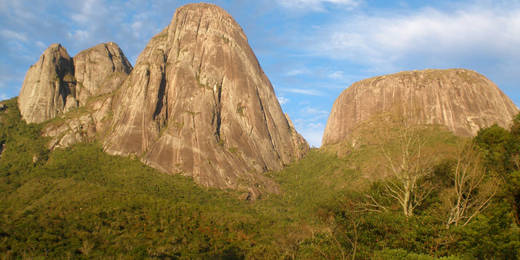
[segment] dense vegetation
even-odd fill
[[[380,146],[368,144],[354,148],[337,147],[348,151],[341,157],[330,151],[314,149],[302,160],[281,171],[268,173],[281,187],[281,194],[269,194],[254,202],[240,200],[237,192],[203,188],[196,185],[188,178],[163,174],[133,159],[106,155],[98,143],[79,144],[69,148],[50,152],[45,148],[46,141],[40,134],[42,125],[23,123],[16,107],[16,98],[5,102],[8,108],[0,112],[0,246],[0,255],[6,259],[39,256],[50,257],[88,258],[105,256],[181,258],[262,259],[370,258],[383,259],[453,259],[476,258],[516,259],[520,253],[520,232],[517,224],[520,202],[520,117],[515,118],[511,131],[495,126],[482,130],[470,143],[438,129],[420,132],[431,151],[443,151],[444,156],[423,153],[436,159],[420,165],[431,174],[421,174],[416,185],[430,191],[409,216],[404,215],[399,202],[388,196],[388,185],[396,178],[374,178],[377,174],[388,170]],[[454,215],[456,193],[454,188],[461,165],[469,165],[470,173],[482,173],[476,189],[461,189],[462,200],[482,207],[469,207],[467,212],[479,211],[468,221],[469,215]],[[388,158],[399,155],[399,150],[391,143]],[[449,222],[449,216],[460,216],[460,222]],[[472,161],[463,154],[475,154]]]

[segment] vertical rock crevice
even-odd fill
[[[217,143],[221,144],[222,143],[221,134],[222,114],[222,105],[221,101],[222,97],[222,87],[223,89],[222,82],[218,85],[215,86],[217,94],[216,92],[215,105],[216,114],[215,131],[215,135]]]

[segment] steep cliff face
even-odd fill
[[[376,77],[357,82],[342,92],[335,102],[328,120],[322,141],[323,145],[334,144],[342,141],[361,123],[381,113],[397,111],[410,120],[419,124],[436,124],[445,126],[457,135],[464,136],[471,136],[476,134],[480,128],[489,126],[495,123],[504,127],[508,127],[514,115],[518,113],[518,109],[508,97],[493,83],[484,76],[473,71],[461,69],[449,69],[447,70],[430,70],[403,72],[395,74]]]
[[[111,42],[100,44],[79,53],[73,58],[74,64],[74,75],[77,82],[77,94],[80,105],[84,105],[88,97],[109,93],[115,90],[126,78],[132,69],[132,66],[117,44]]]
[[[137,155],[146,163],[165,172],[192,176],[198,183],[207,186],[248,190],[253,197],[261,191],[277,192],[277,185],[259,173],[269,170],[279,170],[284,165],[302,156],[308,149],[307,143],[294,129],[284,115],[268,79],[261,68],[240,26],[222,8],[209,4],[189,4],[177,10],[169,26],[151,40],[139,57],[135,67],[114,98],[114,118],[111,133],[105,143],[106,151],[113,154]]]
[[[65,111],[78,105],[75,96],[75,85],[73,60],[70,57],[65,48],[58,44],[53,44],[45,50],[39,59],[36,64],[32,65],[26,74],[19,97],[18,102],[21,114],[24,120],[30,123],[39,123],[48,120]]]
[[[72,59],[64,48],[59,44],[52,44],[41,56],[37,63],[31,66],[26,75],[18,100],[19,106],[23,119],[29,123],[39,123],[56,117],[73,108],[85,105],[89,97],[109,93],[115,90],[126,78],[133,68],[117,44],[111,42],[101,44],[81,52]]]

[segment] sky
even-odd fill
[[[408,70],[417,70],[429,68],[468,68],[483,74],[497,84],[516,104],[520,103],[520,0],[503,1],[499,0],[427,1],[347,0],[216,0],[210,2],[220,6],[229,12],[242,27],[263,69],[271,81],[284,112],[288,113],[296,128],[312,146],[319,147],[328,116],[335,100],[341,92],[353,83],[366,78]],[[169,24],[176,8],[194,1],[168,0],[0,0],[0,101],[18,95],[27,69],[36,62],[45,49],[52,43],[61,43],[71,56],[98,43],[112,41],[119,45],[133,65],[150,38]]]

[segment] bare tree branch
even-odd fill
[[[481,154],[472,143],[460,149],[457,158],[457,162],[453,174],[453,180],[454,184],[452,193],[449,199],[449,209],[446,227],[448,228],[452,225],[466,225],[486,208],[493,197],[497,194],[498,188],[492,176],[487,176],[482,164]]]
[[[433,190],[433,186],[428,179],[432,172],[431,162],[433,155],[426,154],[423,149],[426,143],[425,137],[423,135],[424,126],[414,124],[404,117],[393,118],[391,116],[380,121],[384,123],[380,126],[380,132],[376,136],[382,139],[378,143],[385,162],[386,174],[387,180],[383,185],[387,196],[398,202],[405,216],[412,216],[414,210],[426,200]],[[375,202],[372,196],[369,204],[373,206],[378,204],[377,208],[382,208],[380,203]]]

